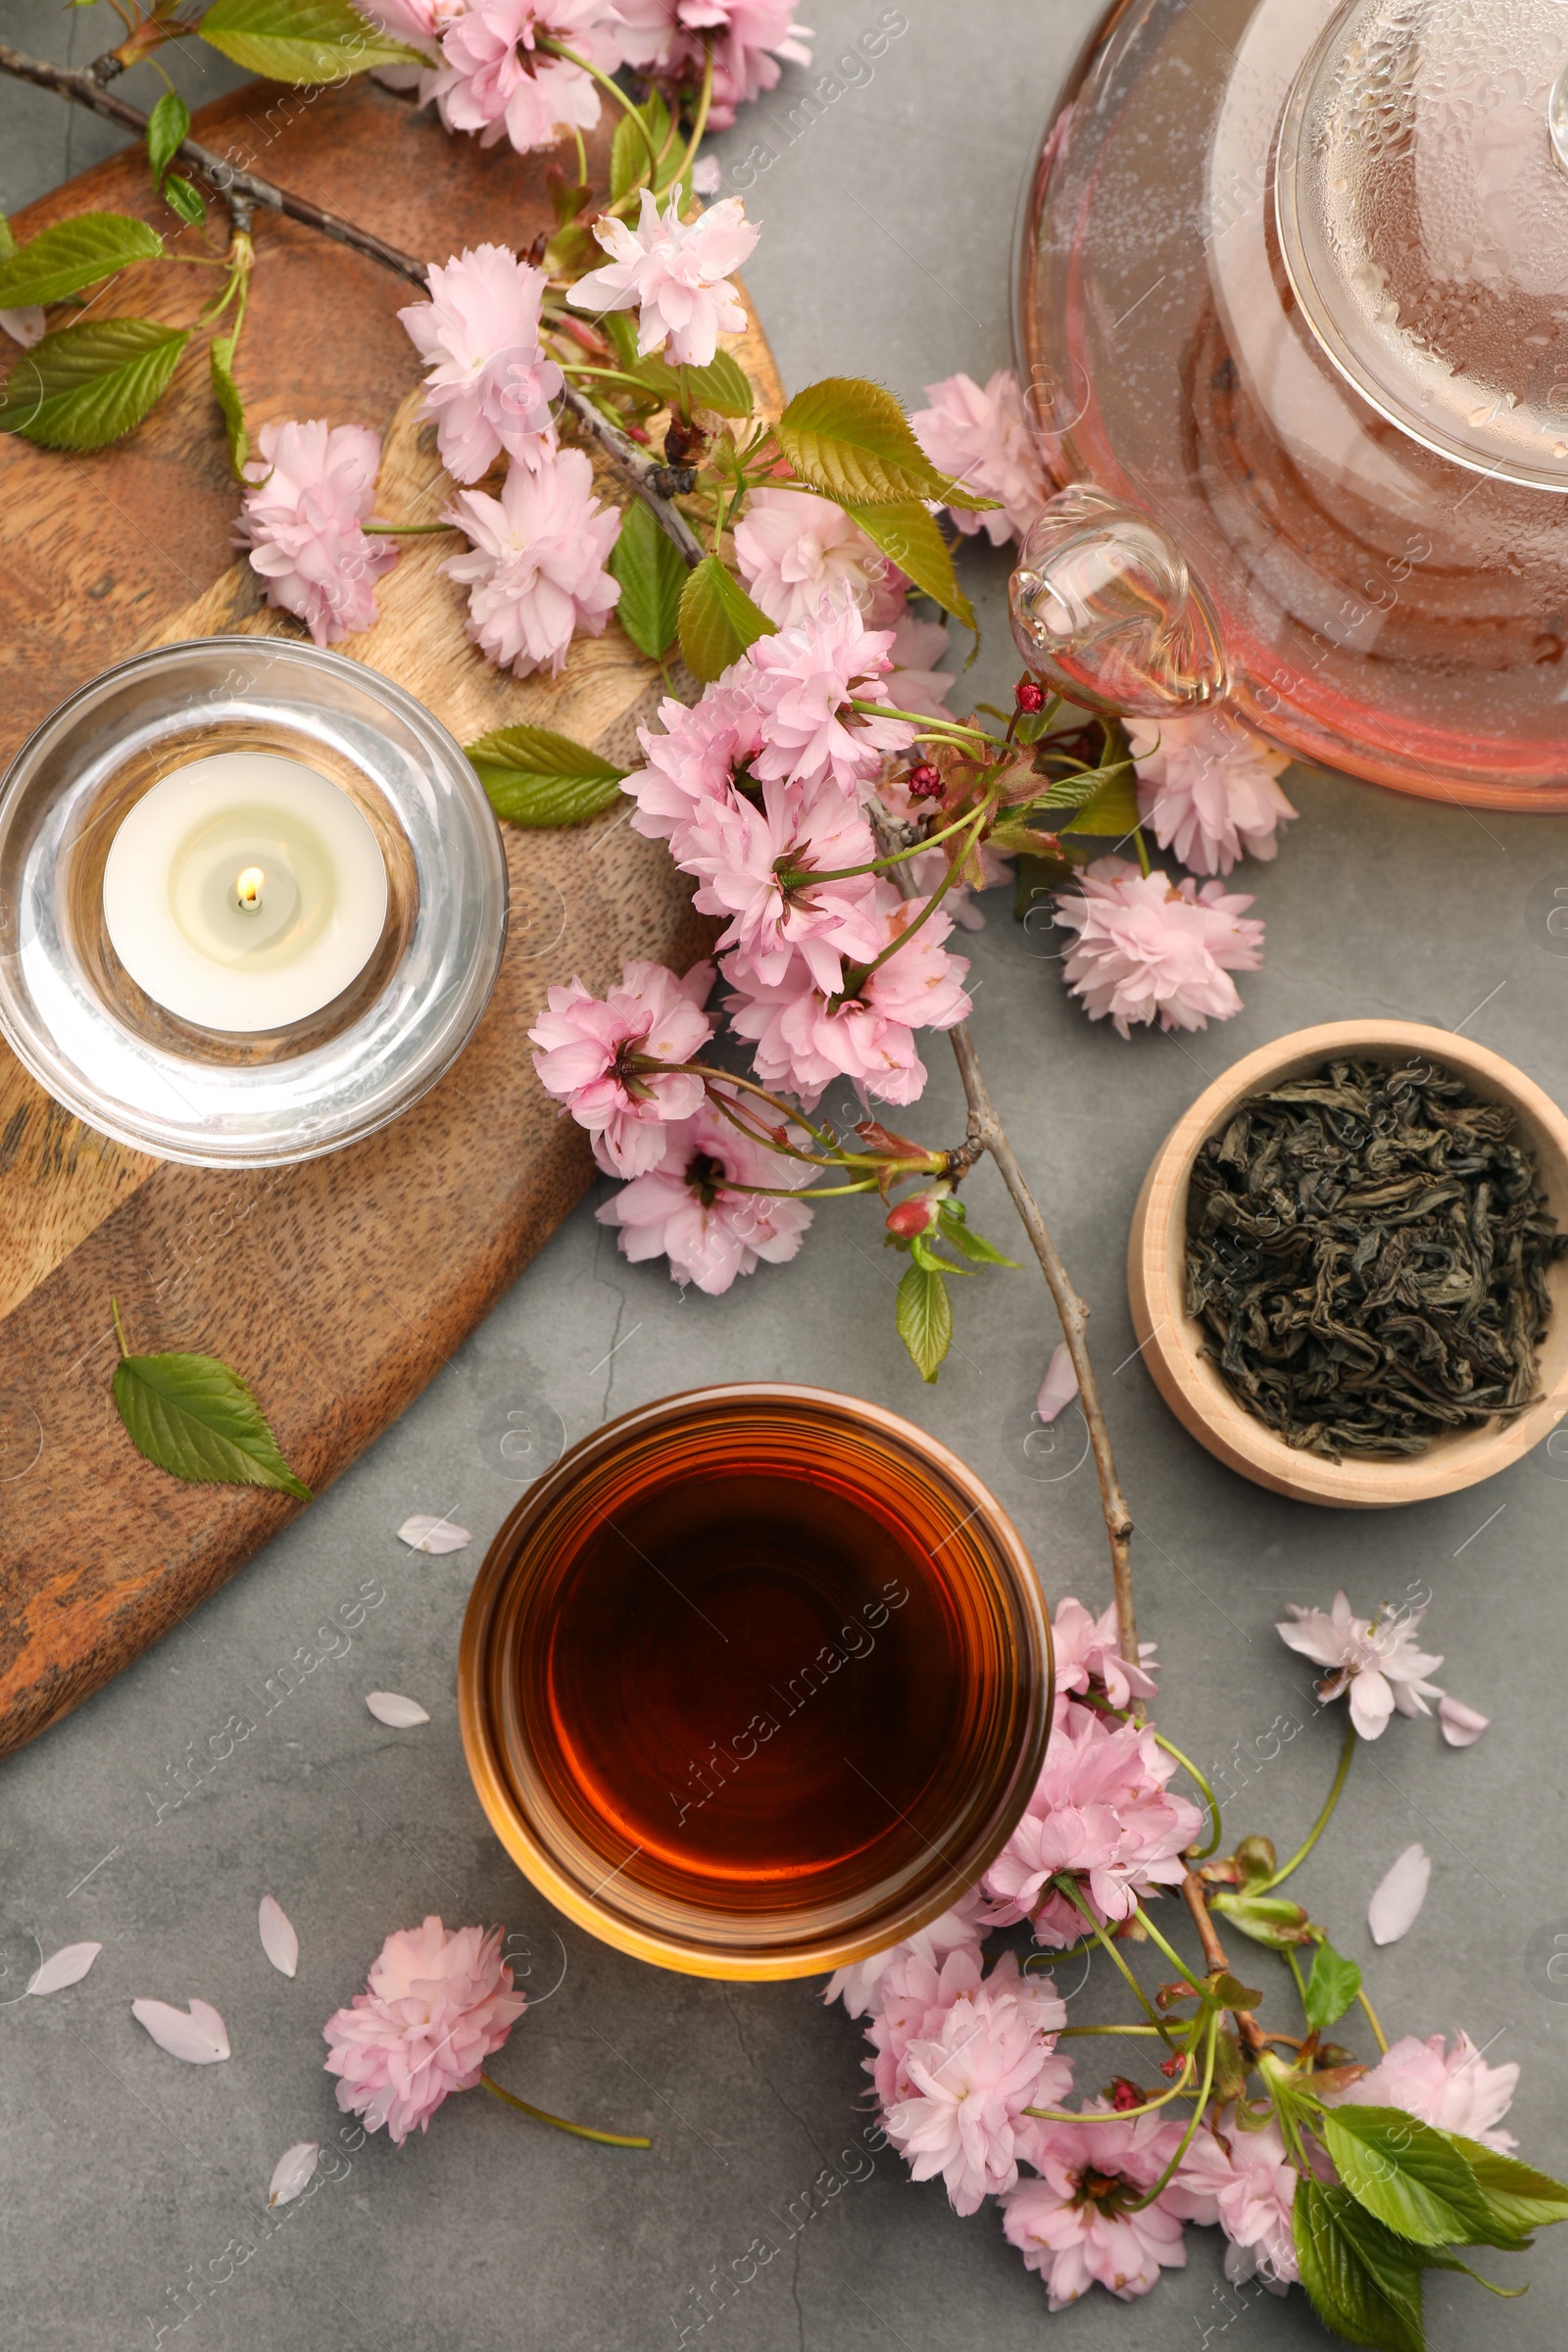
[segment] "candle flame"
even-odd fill
[[[235,902],[240,911],[247,913],[260,912],[262,906],[262,895],[265,879],[264,870],[254,866],[241,871],[235,886]]]

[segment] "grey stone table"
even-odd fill
[[[1000,1275],[961,1299],[957,1348],[935,1392],[916,1381],[893,1334],[891,1274],[871,1209],[823,1214],[801,1258],[713,1301],[620,1260],[587,1203],[374,1451],[190,1623],[0,1772],[0,1906],[46,1949],[91,1936],[106,1948],[75,1990],[0,2006],[0,2342],[15,2352],[112,2352],[163,2342],[233,2352],[640,2352],[691,2342],[741,2352],[942,2352],[957,2346],[1198,2347],[1238,2327],[1250,2346],[1321,2344],[1310,2310],[1226,2293],[1216,2232],[1192,2231],[1190,2267],[1130,2308],[1096,2292],[1054,2323],[990,2213],[966,2222],[863,2143],[859,2034],[810,1984],[743,1989],[656,1974],[554,1919],[491,1838],[464,1771],[453,1695],[454,1648],[471,1574],[529,1465],[507,1459],[528,1420],[572,1439],[643,1398],[718,1378],[789,1376],[885,1400],[959,1447],[1017,1517],[1049,1592],[1106,1593],[1095,1483],[1073,1414],[1054,1458],[1026,1454],[1031,1398],[1057,1332],[1034,1275]],[[1455,1691],[1495,1718],[1476,1749],[1450,1753],[1431,1723],[1399,1721],[1359,1760],[1334,1831],[1298,1883],[1347,1952],[1370,1963],[1366,1896],[1396,1852],[1419,1838],[1436,1861],[1429,1904],[1409,1937],[1376,1960],[1374,1996],[1391,2033],[1468,2030],[1492,2059],[1523,2062],[1513,2122],[1538,2161],[1568,2169],[1568,2010],[1540,1964],[1543,1934],[1567,1923],[1561,1471],[1539,1456],[1456,1500],[1374,1518],[1328,1514],[1269,1497],[1219,1469],[1170,1419],[1133,1353],[1121,1261],[1141,1173],[1171,1119],[1234,1055],[1303,1022],[1373,1011],[1464,1028],[1568,1095],[1568,967],[1531,917],[1532,885],[1568,862],[1561,822],[1476,816],[1297,771],[1299,815],[1275,865],[1250,870],[1269,946],[1240,1020],[1192,1040],[1118,1040],[1068,1005],[1054,964],[995,901],[974,950],[978,1042],[998,1097],[1096,1318],[1095,1341],[1138,1534],[1141,1627],[1160,1644],[1168,1733],[1239,1793],[1226,1829],[1303,1835],[1330,1781],[1340,1734],[1271,1629],[1290,1598],[1324,1603],[1342,1582],[1362,1609],[1430,1587],[1430,1631]],[[777,106],[750,206],[765,232],[750,275],[788,381],[859,369],[915,398],[928,379],[1004,361],[1010,206],[1054,85],[1092,14],[1087,0],[908,0],[909,24],[802,129]],[[432,1912],[510,1927],[533,2002],[497,2071],[534,2104],[658,2137],[646,2156],[569,2141],[475,2095],[451,2101],[417,2143],[341,2142],[318,2033],[391,1929]],[[1526,2301],[1498,2307],[1462,2279],[1431,2294],[1433,2345],[1546,2352],[1564,2339],[1568,2244],[1544,2238]],[[37,94],[0,88],[0,201],[10,208],[104,150],[104,131]],[[176,2065],[131,2022],[129,1999],[199,1994],[223,2011],[234,2056],[210,2070]],[[57,16],[39,0],[3,0],[0,21],[19,42],[106,47],[107,8]],[[342,2151],[318,2191],[268,2221],[266,2183],[281,2151],[312,2137]],[[822,66],[898,14],[867,0],[812,0]],[[411,1557],[394,1533],[411,1511],[452,1512],[475,1536],[450,1558]],[[256,1904],[270,1889],[301,1933],[298,1980],[275,1975],[257,1944]],[[990,631],[975,691],[1005,687],[1001,560],[976,559]],[[363,1704],[376,1686],[419,1697],[429,1728],[384,1731]],[[958,1091],[939,1045],[920,1130],[955,1133]],[[760,2238],[776,2252],[727,2299],[713,2287]],[[1006,1206],[982,1171],[976,1221],[1005,1238]],[[179,67],[193,96],[222,85],[196,50]],[[1111,2015],[1112,1993],[1091,1976],[1075,2013]],[[726,143],[733,163],[762,134],[755,114]]]

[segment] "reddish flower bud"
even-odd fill
[[[896,1205],[886,1217],[887,1230],[901,1240],[910,1240],[927,1231],[934,1221],[935,1207],[929,1196],[915,1196]]]
[[[1037,713],[1045,707],[1046,695],[1041,686],[1032,679],[1019,680],[1015,688],[1016,707],[1022,711],[1031,714]]]
[[[931,762],[921,762],[911,770],[907,779],[907,786],[911,799],[926,799],[940,797],[944,790],[944,783],[939,769]]]
[[[1168,2078],[1175,2079],[1181,2072],[1185,2061],[1182,2054],[1178,2053],[1160,2063],[1159,2071]]]
[[[1111,2105],[1116,2112],[1123,2112],[1145,2105],[1147,2101],[1143,2091],[1125,2078],[1116,2078],[1111,2086]]]

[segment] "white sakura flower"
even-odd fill
[[[597,313],[639,308],[638,351],[642,357],[665,349],[670,363],[706,367],[713,361],[720,331],[740,331],[747,316],[728,274],[747,261],[758,241],[758,230],[745,220],[743,200],[726,197],[685,223],[679,219],[681,191],[677,185],[662,216],[651,191],[642,190],[638,225],[603,217],[594,222],[594,235],[612,260],[581,278],[569,289],[572,306]]]
[[[1293,1622],[1276,1625],[1281,1637],[1291,1648],[1333,1671],[1317,1688],[1325,1703],[1348,1691],[1350,1716],[1356,1732],[1368,1740],[1379,1738],[1396,1708],[1404,1715],[1430,1714],[1426,1699],[1443,1696],[1438,1687],[1423,1678],[1443,1663],[1443,1657],[1422,1652],[1413,1645],[1426,1604],[1403,1613],[1386,1605],[1373,1622],[1354,1617],[1344,1591],[1337,1593],[1330,1613],[1289,1604]]]

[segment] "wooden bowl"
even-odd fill
[[[1186,1309],[1186,1222],[1191,1170],[1201,1145],[1224,1128],[1243,1100],[1342,1056],[1397,1062],[1422,1054],[1465,1081],[1479,1098],[1503,1103],[1516,1113],[1518,1141],[1535,1156],[1539,1181],[1559,1225],[1568,1231],[1568,1118],[1539,1086],[1503,1058],[1450,1031],[1406,1022],[1362,1020],[1329,1023],[1295,1032],[1244,1057],[1200,1096],[1177,1123],[1153,1158],[1134,1212],[1128,1258],[1130,1305],[1143,1356],[1158,1391],[1183,1424],[1212,1455],[1256,1484],[1295,1498],[1345,1508],[1382,1508],[1452,1494],[1496,1474],[1539,1444],[1568,1410],[1568,1256],[1547,1271],[1554,1309],[1540,1348],[1540,1401],[1515,1416],[1441,1435],[1423,1456],[1333,1460],[1291,1448],[1241,1404],[1202,1350],[1205,1334]]]

